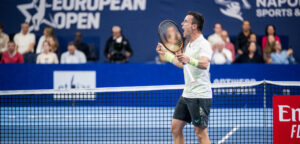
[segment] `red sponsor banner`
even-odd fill
[[[300,96],[273,96],[273,143],[276,144],[300,144]]]

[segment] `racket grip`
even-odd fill
[[[188,76],[191,82],[195,82],[195,80],[192,75],[190,70],[186,64],[183,64],[184,70],[186,70]]]

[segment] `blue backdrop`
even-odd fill
[[[36,34],[37,38],[41,37],[43,28],[48,25],[55,27],[55,32],[58,37],[60,44],[60,49],[65,52],[67,42],[73,39],[74,31],[81,31],[84,37],[84,41],[94,45],[98,48],[100,61],[106,61],[103,54],[105,42],[111,35],[111,28],[114,24],[122,26],[124,35],[129,39],[135,55],[129,61],[136,62],[154,61],[154,57],[156,56],[155,47],[158,41],[157,34],[157,27],[160,22],[165,19],[171,19],[180,24],[188,11],[200,11],[205,17],[205,24],[203,32],[206,37],[213,32],[213,27],[216,22],[222,23],[224,29],[228,30],[233,41],[236,35],[241,31],[241,20],[245,19],[250,20],[253,31],[258,34],[260,38],[264,35],[266,24],[273,24],[276,26],[277,34],[283,38],[284,48],[290,47],[294,48],[294,54],[297,60],[300,60],[299,26],[300,18],[300,1],[264,0],[226,0],[209,0],[207,1],[193,0],[92,0],[1,0],[0,9],[0,22],[4,24],[4,31],[9,34],[20,32],[20,23],[26,20],[30,23],[32,31]]]
[[[73,65],[47,65],[25,64],[0,64],[0,90],[11,90],[34,89],[53,89],[54,81],[54,71],[66,71],[70,72],[87,71],[96,71],[96,87],[107,87],[130,86],[164,85],[184,84],[183,73],[182,69],[180,69],[170,64],[147,64],[137,63],[135,64],[95,64]],[[261,80],[286,81],[300,81],[300,69],[299,65],[269,65],[259,64],[255,65],[251,64],[236,64],[234,65],[211,65],[210,71],[211,77],[211,81],[217,83],[223,82],[221,83],[236,81],[257,81]],[[85,78],[81,78],[75,75],[75,81],[81,82]],[[65,82],[69,84],[72,80],[65,77],[60,79],[66,79]]]

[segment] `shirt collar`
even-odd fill
[[[203,38],[203,34],[201,34],[197,39],[192,42],[189,43],[189,44],[191,47],[198,42],[200,42]]]

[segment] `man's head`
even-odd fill
[[[77,49],[74,42],[70,42],[68,45],[68,51],[70,54],[74,54],[76,49]]]
[[[224,42],[228,42],[228,32],[226,30],[222,30],[221,35],[221,37]]]
[[[215,47],[215,50],[221,52],[222,52],[224,47],[225,47],[225,42],[220,40],[216,42],[213,47]]]
[[[0,33],[3,32],[3,26],[4,25],[0,24]]]
[[[74,37],[75,43],[80,43],[82,39],[82,33],[80,32],[76,32],[75,35],[75,39]]]
[[[278,41],[277,42],[276,40],[275,45],[274,47],[276,51],[281,51],[282,49],[281,43]]]
[[[113,39],[117,39],[117,38],[121,37],[122,33],[121,27],[119,26],[113,26],[112,29]]]
[[[11,53],[15,52],[16,48],[16,46],[14,42],[15,41],[9,41],[7,47],[8,45],[8,49],[9,53]]]
[[[26,22],[25,22],[21,24],[21,31],[23,34],[27,34],[29,30],[29,24]]]
[[[257,41],[257,39],[256,34],[252,33],[251,35],[250,33],[250,36],[248,40],[249,42],[253,42],[256,43]]]
[[[201,13],[195,12],[188,12],[188,13],[184,20],[181,24],[182,26],[183,31],[184,29],[184,37],[190,37],[192,33],[197,32],[202,32],[203,27],[204,23],[204,18]]]
[[[214,32],[218,34],[221,34],[222,30],[222,25],[220,23],[216,23],[214,27]]]
[[[245,31],[250,31],[251,27],[250,22],[248,20],[244,20],[242,24],[242,30]]]

